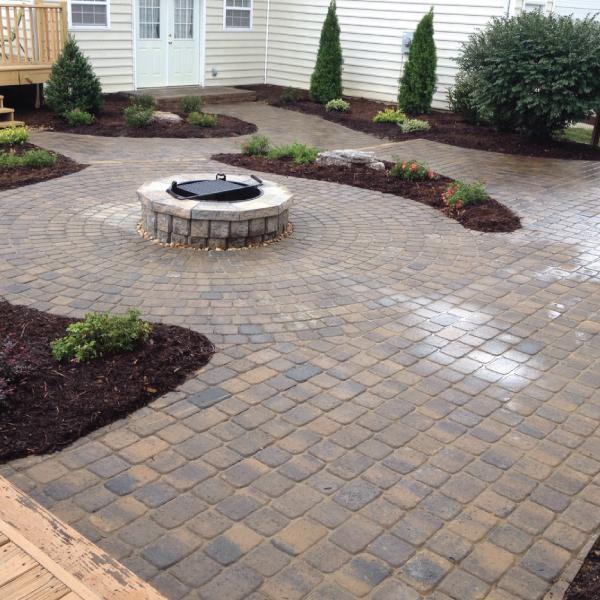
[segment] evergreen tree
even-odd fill
[[[340,28],[336,13],[336,5],[335,0],[331,0],[326,18],[322,28],[318,53],[314,71],[311,77],[310,92],[313,99],[321,103],[326,103],[330,100],[340,98],[342,94],[342,52],[340,40]]]
[[[93,70],[89,61],[80,50],[74,38],[69,37],[51,70],[50,76],[44,88],[45,101],[52,110],[61,116],[70,111],[77,108],[90,113],[96,113],[102,104],[101,85]]]
[[[434,33],[433,22],[433,8],[421,20],[414,34],[408,57],[400,83],[398,102],[400,108],[405,112],[416,115],[430,112],[432,100],[436,82],[436,67],[437,63],[435,43],[433,37]]]

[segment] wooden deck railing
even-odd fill
[[[56,60],[67,38],[67,2],[24,4],[14,4],[0,2],[0,68],[18,68],[23,66],[50,65]]]

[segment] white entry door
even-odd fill
[[[191,85],[199,85],[200,63],[199,0],[137,0],[136,78],[138,87],[153,87]]]

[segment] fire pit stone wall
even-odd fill
[[[263,181],[262,195],[253,199],[234,202],[187,199],[177,199],[168,194],[167,190],[173,181],[178,182],[199,179],[215,179],[215,173],[196,173],[194,174],[180,174],[145,184],[137,190],[142,212],[141,228],[146,236],[164,243],[211,249],[220,249],[237,248],[256,245],[273,240],[287,231],[289,218],[289,209],[292,203],[292,195],[287,188],[270,181]],[[249,177],[242,175],[227,175],[229,181],[247,181]]]

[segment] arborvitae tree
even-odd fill
[[[401,109],[407,113],[416,114],[428,113],[431,109],[431,104],[436,82],[436,66],[437,62],[435,45],[433,37],[434,33],[433,22],[433,8],[421,20],[414,34],[408,57],[400,83],[398,102]]]
[[[310,89],[311,97],[318,102],[325,103],[333,99],[341,98],[342,92],[342,52],[340,40],[340,28],[336,13],[336,5],[335,0],[331,0],[326,18],[322,28],[318,53],[314,71],[311,77]]]
[[[69,37],[60,55],[52,67],[49,79],[45,86],[44,93],[46,103],[57,114],[62,115],[76,108],[91,113],[96,113],[102,104],[101,85],[95,74],[89,61],[81,51],[73,38]]]

